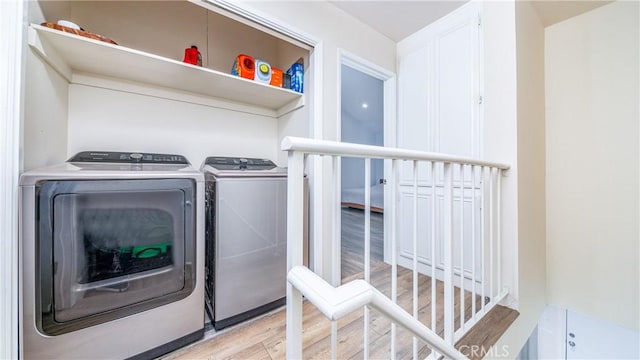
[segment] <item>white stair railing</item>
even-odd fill
[[[418,321],[367,282],[363,280],[354,280],[337,288],[332,286],[306,267],[296,266],[288,272],[287,281],[312,303],[331,321],[336,321],[348,314],[361,308],[369,306],[379,311],[397,323],[428,344],[439,353],[451,359],[468,359],[450,344],[445,341],[427,327]],[[294,355],[288,358],[299,358]]]
[[[364,306],[364,357],[368,359],[369,307],[377,308],[392,319],[391,331],[390,358],[396,358],[396,323],[408,329],[413,333],[413,358],[418,356],[418,339],[424,340],[435,353],[433,359],[440,355],[458,359],[461,354],[452,347],[467,331],[509,293],[502,282],[501,267],[502,249],[500,227],[501,178],[508,165],[448,155],[409,150],[290,137],[286,137],[282,143],[282,149],[288,152],[287,266],[289,273],[287,288],[287,358],[302,359],[302,294],[332,320],[331,348],[332,358],[336,358],[337,330],[337,318]],[[363,158],[365,166],[364,247],[364,279],[336,288],[329,285],[308,270],[303,271],[303,180],[305,163],[307,156],[331,156],[333,177],[337,179],[340,157]],[[384,217],[391,216],[390,246],[391,254],[391,295],[387,297],[370,285],[370,193],[371,159],[384,159],[391,162],[391,204],[385,204]],[[409,162],[411,179],[402,184],[405,189],[411,187],[412,203],[410,236],[406,234],[407,227],[398,227],[397,201],[399,165]],[[332,205],[334,227],[331,258],[338,260],[333,264],[332,281],[337,286],[340,282],[340,235],[339,230],[340,208],[339,181],[334,181],[335,201]],[[413,318],[398,305],[398,260],[413,273],[412,296]],[[431,321],[430,328],[418,320],[419,287],[418,280],[419,274],[429,276],[431,289]],[[421,194],[429,194],[431,213],[426,219],[418,215],[418,202]],[[403,239],[411,239],[410,251],[398,252],[398,230],[403,230]],[[424,220],[431,229],[419,234],[418,224]],[[419,254],[420,241],[427,241],[426,247],[429,252]],[[436,316],[443,316],[443,328],[437,328]],[[465,294],[470,297],[470,314],[465,308]],[[443,302],[443,314],[437,314],[438,299]],[[442,199],[441,214],[436,204],[438,198]],[[456,306],[459,310],[459,322],[456,330]],[[471,209],[465,213],[465,203],[470,203]],[[441,330],[443,337],[437,335]]]

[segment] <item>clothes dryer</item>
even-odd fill
[[[21,354],[24,359],[117,358],[154,358],[200,338],[204,335],[204,271],[203,174],[192,168],[184,157],[178,155],[92,151],[80,153],[61,165],[26,172],[20,177],[21,205],[20,237],[21,251]]]

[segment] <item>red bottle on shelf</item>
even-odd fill
[[[202,58],[200,53],[198,50],[197,46],[193,45],[189,48],[185,49],[185,55],[183,61],[183,62],[199,66],[202,66]]]

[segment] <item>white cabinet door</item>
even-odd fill
[[[415,235],[417,239],[417,250],[419,266],[419,271],[427,274],[431,273],[431,265],[434,258],[437,269],[444,269],[444,252],[441,241],[443,236],[442,222],[444,197],[442,188],[436,187],[435,203],[434,205],[431,187],[418,187],[417,212],[415,218],[413,212],[414,206],[413,187],[407,186],[401,186],[399,192],[398,225],[398,244],[399,264],[405,267],[412,268],[413,254],[413,240]],[[471,279],[473,266],[475,265],[476,274],[481,274],[481,227],[479,215],[481,210],[480,192],[467,187],[464,190],[464,206],[460,201],[460,188],[454,189],[453,198],[453,257],[454,274],[459,275],[462,267],[466,279]],[[475,236],[472,236],[472,225],[471,216],[473,210],[476,214],[475,227]],[[460,216],[461,208],[464,208],[462,224]],[[431,219],[435,204],[435,220]],[[432,242],[435,237],[435,249],[432,248]],[[432,233],[432,224],[436,225]],[[471,242],[475,242],[475,247]],[[435,255],[431,251],[435,250]],[[472,200],[475,195],[475,201]]]
[[[423,29],[398,44],[399,119],[398,128],[398,145],[405,148],[453,154],[465,156],[480,156],[481,115],[480,56],[481,51],[480,32],[480,6],[475,3],[470,3]]]
[[[481,140],[480,68],[480,7],[474,3],[470,3],[404,40],[398,46],[399,111],[398,134],[398,147],[473,157],[480,157]],[[435,259],[437,265],[442,266],[442,247],[438,240],[442,238],[440,231],[443,207],[442,202],[443,181],[441,166],[436,167],[436,203],[435,254],[431,254],[431,165],[420,163],[417,168],[418,200],[417,232],[418,244],[418,259],[421,271]],[[480,220],[479,192],[471,190],[479,188],[479,179],[471,182],[470,168],[465,170],[465,189],[462,195],[464,206],[464,225],[460,219],[460,175],[458,169],[454,169],[454,265],[459,275],[461,261],[466,275],[471,273],[471,232],[476,231],[475,239],[480,239],[479,226],[472,230],[470,219],[473,211]],[[403,161],[399,167],[398,209],[399,216],[398,243],[399,263],[410,268],[413,255],[413,163]],[[474,193],[476,197],[475,208],[471,206]],[[462,243],[464,246],[464,256],[460,256]],[[459,236],[461,227],[465,236]]]
[[[429,82],[428,66],[431,62],[427,59],[431,51],[430,47],[426,46],[408,54],[399,61],[398,77],[399,87],[398,92],[399,110],[398,137],[398,147],[424,151],[430,151],[433,147],[428,112],[430,108],[428,102]],[[400,185],[412,185],[412,165],[406,161],[400,164]],[[428,167],[421,163],[418,170],[418,180],[421,185],[428,185],[427,180],[429,176]]]
[[[434,144],[433,151],[438,152],[466,156],[479,156],[479,62],[478,15],[472,12],[466,16],[454,19],[450,24],[439,24],[442,29],[434,35],[433,53],[434,69],[434,84],[430,92],[433,97],[433,124]]]
[[[640,359],[640,332],[623,328],[617,325],[553,305],[547,305],[539,321],[537,328],[537,336],[532,336],[529,343],[535,350],[530,352],[537,353],[537,359]]]
[[[640,333],[627,329],[621,327],[611,323],[595,319],[585,315],[569,310],[567,311],[566,334],[566,359],[636,359],[640,358]]]

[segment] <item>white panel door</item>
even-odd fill
[[[398,66],[398,80],[399,96],[398,145],[404,148],[477,157],[481,156],[481,112],[480,55],[481,51],[480,32],[480,6],[475,3],[469,3],[399,43]],[[401,179],[409,181],[410,177],[410,167],[406,167]]]
[[[428,65],[432,62],[427,58],[432,52],[430,46],[417,49],[400,59],[398,72],[399,94],[399,101],[398,146],[402,148],[425,151],[430,151],[432,147],[430,124],[428,113],[429,109],[428,99],[430,75]],[[412,164],[408,162],[400,162],[400,185],[409,185],[413,184],[412,175]],[[418,180],[421,186],[428,185],[429,169],[424,163],[418,167]]]
[[[432,261],[431,245],[432,233],[432,224],[431,220],[432,208],[432,199],[431,192],[426,192],[420,189],[418,194],[417,213],[415,224],[418,238],[417,247],[418,260],[420,263],[430,265]],[[400,193],[401,198],[399,212],[399,254],[412,262],[413,256],[414,221],[413,212],[414,201],[413,194],[413,189],[408,187],[404,187]],[[438,195],[436,195],[436,207],[442,207]],[[436,232],[438,233],[442,230],[436,225]]]
[[[414,205],[413,188],[408,186],[401,186],[399,195],[398,226],[399,265],[412,268],[413,254],[414,222],[417,229],[417,251],[420,271],[429,275],[433,257],[431,250],[432,235],[435,235],[435,264],[438,269],[444,269],[444,256],[442,244],[439,240],[443,238],[442,227],[442,217],[444,196],[442,187],[436,187],[435,218],[435,233],[432,233],[432,202],[431,187],[418,187],[417,214],[414,220],[413,209]],[[454,274],[460,275],[460,268],[463,268],[466,279],[471,279],[473,265],[475,265],[476,274],[481,274],[481,227],[479,215],[481,210],[481,202],[479,190],[473,191],[468,187],[464,189],[464,214],[462,224],[460,219],[461,205],[459,188],[454,189],[453,200],[453,228]],[[472,236],[472,223],[471,218],[472,210],[476,212],[475,229],[475,236]],[[473,259],[472,249],[475,249],[475,260]],[[476,246],[471,246],[473,240]],[[471,201],[475,195],[475,202]]]
[[[399,45],[399,101],[398,146],[404,148],[480,158],[481,143],[480,60],[481,44],[479,40],[480,8],[477,4],[470,3],[415,34]],[[461,264],[468,278],[472,268],[471,233],[475,232],[476,245],[479,245],[480,233],[479,221],[481,208],[479,200],[479,190],[480,182],[478,177],[473,182],[469,166],[465,171],[465,191],[460,192],[460,173],[457,166],[454,170],[454,265],[456,274],[460,274]],[[399,265],[410,267],[413,256],[413,163],[404,161],[400,166],[398,195],[399,215],[398,243]],[[431,184],[430,163],[420,163],[417,170],[419,189],[417,227],[419,269],[424,272],[433,260],[431,249]],[[442,267],[441,221],[443,208],[442,201],[443,182],[441,166],[436,166],[436,186],[435,233],[436,245],[435,262],[438,267]],[[471,213],[476,212],[476,229],[471,229]],[[461,193],[464,205],[463,225],[460,218]],[[471,206],[474,195],[476,197],[475,208]],[[464,256],[459,255],[464,245]],[[462,227],[464,236],[459,233]],[[478,256],[475,263],[480,264]]]
[[[479,75],[478,16],[459,19],[448,25],[434,35],[434,86],[431,92],[434,98],[434,117],[433,121],[434,145],[433,151],[470,157],[479,155],[479,92],[478,81]]]

